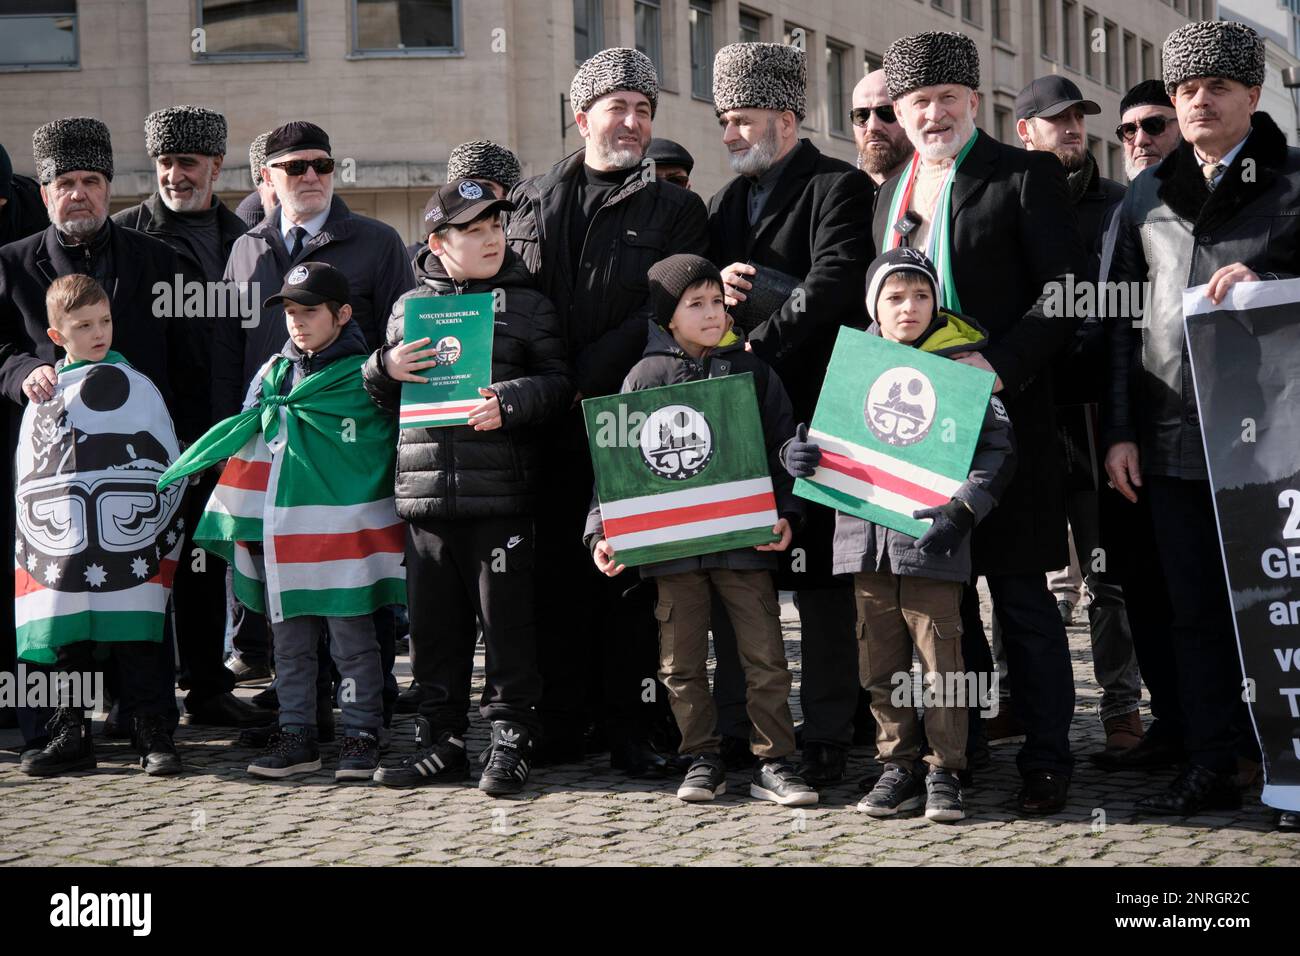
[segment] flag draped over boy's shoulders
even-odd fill
[[[387,604],[405,604],[404,524],[396,513],[393,492],[396,439],[396,422],[373,405],[363,387],[360,370],[366,356],[347,356],[306,377],[285,396],[281,387],[293,364],[278,355],[261,370],[256,405],[210,428],[160,479],[160,487],[229,458],[194,534],[196,543],[227,561],[233,569],[236,596],[242,603],[276,621],[303,616],[360,616]],[[260,549],[264,562],[253,559]]]
[[[21,422],[16,460],[15,622],[19,657],[32,663],[55,664],[59,646],[81,641],[162,641],[165,609],[183,534],[182,486],[158,491],[158,479],[179,454],[179,447],[165,402],[149,378],[132,368],[119,353],[110,351],[101,362],[71,362],[60,368],[54,398],[27,405]]]

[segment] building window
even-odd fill
[[[828,117],[828,128],[831,132],[848,136],[848,117],[849,105],[845,89],[844,71],[849,52],[848,48],[828,41],[826,48],[826,66],[827,72],[826,95],[826,105]]]
[[[961,0],[961,15],[963,20],[977,26],[982,26],[983,18],[983,0]]]
[[[952,0],[931,0],[932,6],[945,12],[951,14],[952,12]]]
[[[1004,42],[1009,40],[1011,19],[1010,0],[992,0],[992,30],[993,38]]]
[[[1057,59],[1057,6],[1058,0],[1039,0],[1040,42],[1041,55],[1046,59],[1053,60]]]
[[[459,4],[454,0],[353,0],[353,53],[395,55],[459,52],[458,34]]]
[[[207,58],[280,58],[305,56],[305,42],[302,0],[197,0],[197,25],[202,31],[203,46],[198,55]]]
[[[79,64],[76,0],[0,0],[0,70],[9,70],[75,68]]]
[[[662,83],[663,72],[661,42],[661,7],[660,0],[637,0],[634,4],[635,48],[651,59]]]
[[[1154,64],[1154,52],[1153,45],[1146,41],[1142,41],[1140,45],[1140,57],[1141,73],[1140,80],[1155,78],[1156,76]]]
[[[1100,56],[1098,51],[1099,37],[1098,17],[1096,13],[1085,8],[1083,16],[1084,32],[1084,56],[1085,72],[1088,77],[1095,79],[1100,79]]]
[[[994,134],[996,139],[1001,142],[1005,143],[1009,142],[1008,137],[1012,128],[1011,119],[1011,111],[1002,106],[994,106]]]
[[[1064,66],[1077,70],[1079,63],[1077,48],[1078,44],[1078,6],[1075,0],[1064,0],[1062,11],[1063,39],[1063,49],[1062,53]]]
[[[603,0],[574,0],[574,50],[575,62],[582,63],[604,48],[603,17]]]
[[[1106,146],[1107,156],[1109,170],[1107,174],[1109,178],[1113,179],[1117,181],[1122,181],[1120,175],[1123,171],[1123,163],[1119,145],[1107,142]]]
[[[1124,30],[1123,37],[1124,89],[1130,88],[1138,82],[1138,61],[1137,40],[1134,34]]]
[[[741,9],[739,16],[739,42],[760,42],[762,31],[762,17],[756,14]]]
[[[712,66],[714,54],[713,41],[713,0],[691,0],[689,15],[691,69],[691,88],[693,96],[711,100],[712,96]]]
[[[1104,154],[1104,147],[1101,139],[1090,135],[1087,139],[1088,148],[1100,171],[1105,169],[1106,158]]]
[[[1120,57],[1119,34],[1118,29],[1114,23],[1107,19],[1104,26],[1105,49],[1104,54],[1104,73],[1106,85],[1114,89],[1118,89],[1120,82]]]
[[[864,68],[863,76],[882,69],[883,69],[883,58],[866,50],[864,54],[863,64]]]

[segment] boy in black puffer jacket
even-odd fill
[[[363,370],[365,385],[377,405],[396,414],[402,381],[423,382],[421,371],[436,365],[428,337],[403,344],[405,300],[415,297],[504,291],[504,307],[494,314],[492,380],[468,425],[400,430],[395,487],[398,514],[408,522],[406,565],[414,676],[424,692],[417,721],[417,752],[397,766],[381,768],[374,779],[388,786],[412,786],[464,778],[470,768],[464,745],[477,624],[481,624],[486,648],[486,689],[479,712],[492,723],[492,737],[479,787],[493,796],[519,792],[526,782],[538,726],[535,710],[541,691],[534,636],[533,573],[535,487],[538,471],[537,425],[569,408],[574,396],[562,333],[552,304],[530,285],[530,275],[506,244],[500,214],[513,206],[495,198],[488,182],[461,178],[439,189],[426,207],[425,222],[437,224],[417,262],[418,286],[395,303],[384,346],[373,354]]]
[[[718,268],[704,258],[680,253],[657,262],[648,273],[655,318],[643,357],[630,371],[622,387],[623,393],[733,374],[752,373],[780,520],[773,529],[780,542],[651,564],[641,568],[642,576],[655,579],[659,593],[655,613],[660,623],[660,675],[669,691],[672,710],[682,735],[680,754],[694,758],[676,795],[684,801],[706,801],[726,792],[726,775],[706,669],[712,588],[718,590],[733,625],[747,683],[746,708],[754,728],[752,751],[758,759],[749,788],[753,796],[792,806],[816,804],[818,796],[786,759],[796,746],[788,699],[792,679],[785,660],[778,601],[771,574],[777,567],[773,553],[789,546],[792,524],[803,513],[780,457],[783,440],[793,426],[791,404],[777,373],[746,349],[725,311],[722,281]],[[583,536],[600,571],[612,577],[623,569],[605,538],[600,507],[594,504]]]

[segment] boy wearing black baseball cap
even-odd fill
[[[465,746],[477,629],[481,625],[486,651],[486,687],[479,711],[493,728],[478,787],[493,796],[518,793],[526,784],[539,725],[536,709],[541,692],[534,631],[534,516],[540,464],[539,425],[568,409],[574,396],[563,335],[552,303],[536,290],[522,260],[506,246],[501,214],[514,208],[483,180],[456,179],[437,190],[425,210],[428,244],[416,258],[417,287],[398,300],[389,319],[386,342],[366,363],[362,377],[374,403],[387,413],[397,414],[402,382],[426,382],[421,372],[439,364],[429,336],[404,343],[405,304],[409,298],[490,292],[496,296],[490,387],[478,390],[483,399],[464,425],[399,430],[396,484],[397,511],[406,523],[406,573],[414,676],[423,691],[416,724],[417,752],[395,766],[379,768],[374,780],[388,786],[407,787],[464,779],[470,768]]]
[[[248,766],[250,775],[278,779],[320,770],[319,714],[332,710],[332,701],[316,699],[330,688],[330,681],[318,682],[318,669],[329,665],[320,659],[322,623],[328,631],[330,652],[343,684],[353,691],[340,696],[344,734],[335,775],[337,780],[370,780],[378,765],[382,707],[383,671],[374,622],[369,613],[340,615],[315,613],[272,620],[271,627],[276,668],[280,731]],[[279,292],[265,300],[263,309],[282,304],[289,341],[254,381],[249,399],[265,398],[264,387],[277,363],[287,359],[292,369],[279,380],[278,394],[286,397],[306,379],[351,356],[354,363],[369,352],[364,337],[352,319],[349,284],[343,273],[324,262],[306,261],[290,269]],[[361,384],[355,373],[339,387],[360,392]],[[331,469],[331,461],[309,461],[309,466],[323,474]],[[287,452],[304,458],[308,447],[290,447]],[[249,547],[256,561],[263,562],[260,547]],[[343,443],[332,449],[344,455],[351,449]],[[340,530],[333,527],[318,529],[325,535]]]
[[[950,823],[965,817],[959,773],[966,768],[967,706],[944,693],[963,672],[959,607],[963,585],[971,576],[969,531],[994,508],[1014,469],[1014,445],[1010,422],[999,398],[990,397],[968,476],[946,505],[916,511],[913,516],[933,523],[919,539],[837,510],[833,546],[833,573],[852,574],[858,620],[860,680],[869,693],[877,729],[878,758],[885,771],[856,807],[871,816],[885,817],[924,806],[927,820]],[[972,320],[938,307],[938,278],[932,263],[920,250],[900,246],[876,257],[867,273],[866,308],[873,321],[868,331],[889,341],[954,358],[984,347],[988,335]],[[930,770],[923,779],[916,771],[922,740],[914,706],[896,704],[894,674],[909,672],[915,644],[924,675],[939,688],[937,707],[926,699],[925,730],[931,752],[923,757]],[[794,477],[811,477],[821,461],[821,448],[808,440],[806,426],[801,424],[783,452],[787,469]]]

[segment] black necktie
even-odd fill
[[[290,229],[290,235],[292,238],[292,242],[290,250],[290,256],[291,260],[296,259],[302,250],[307,232],[305,228],[298,226]]]

